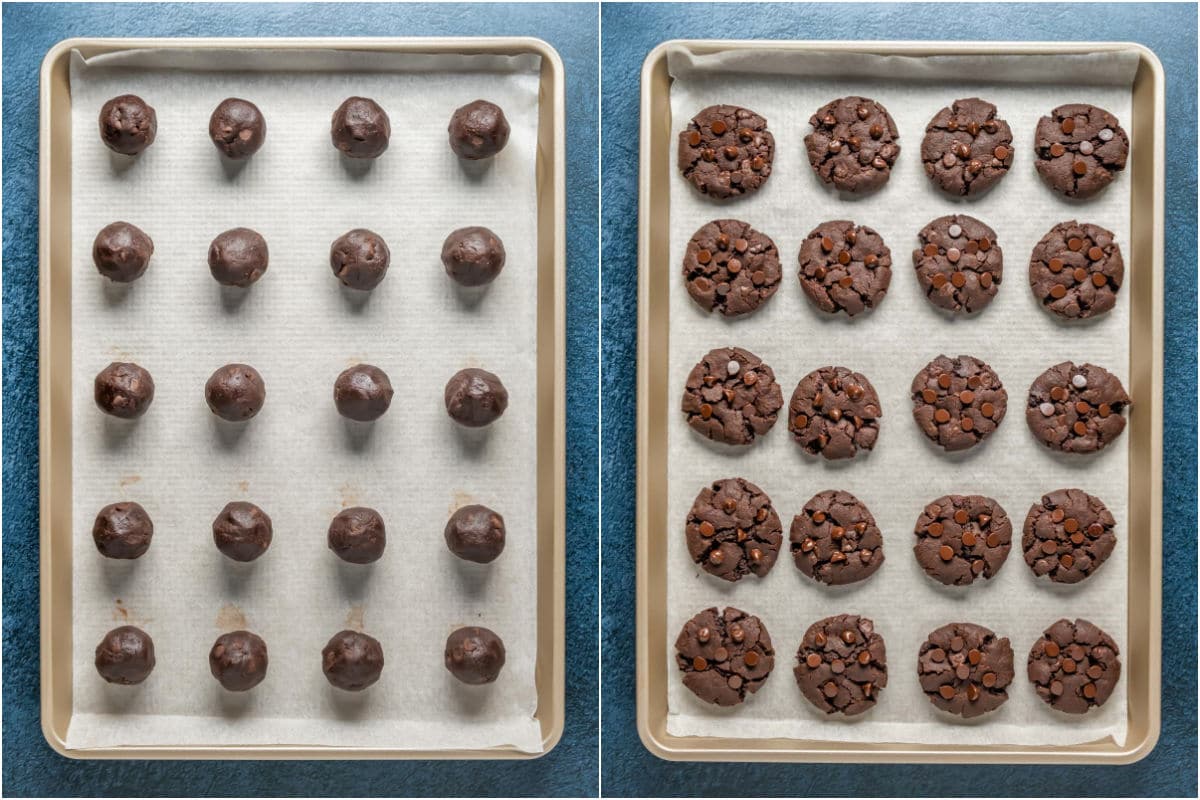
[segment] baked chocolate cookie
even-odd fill
[[[1031,649],[1028,661],[1028,677],[1038,695],[1053,708],[1066,713],[1083,714],[1107,701],[1120,677],[1121,669],[1118,646],[1109,635],[1089,621],[1060,619],[1048,628]]]
[[[333,394],[335,405],[340,415],[348,419],[363,422],[375,421],[388,410],[395,392],[387,375],[382,369],[370,364],[358,364],[344,370],[335,381]]]
[[[708,573],[732,582],[737,581],[749,574],[764,578],[775,564],[782,538],[781,521],[768,496],[756,485],[740,477],[714,481],[699,492],[689,513],[685,528],[687,547],[692,559]]]
[[[1029,280],[1033,293],[1045,309],[1064,319],[1085,319],[1105,313],[1113,308],[1124,277],[1124,266],[1121,251],[1112,232],[1096,225],[1072,220],[1058,224],[1043,237],[1033,251],[1029,267]]]
[[[227,421],[234,422],[242,422],[250,419],[257,415],[265,403],[266,396],[265,383],[257,370],[249,365],[236,363],[225,365],[215,370],[206,383],[205,394],[206,401],[212,413]]]
[[[914,405],[913,416],[922,432],[933,442],[947,451],[961,451],[976,445],[996,430],[1006,414],[1007,393],[995,371],[984,362],[971,356],[962,355],[952,358],[940,354],[914,377],[911,387],[911,394]]]
[[[154,399],[155,385],[150,373],[136,363],[112,362],[98,373],[94,380],[94,401],[103,412],[112,416],[124,419],[134,419],[143,415],[148,409]]]
[[[711,350],[689,373],[682,399],[681,408],[690,426],[707,439],[731,445],[750,445],[759,436],[764,435],[775,423],[782,404],[782,394],[771,368],[748,350],[736,347]]]
[[[822,583],[833,585],[849,584],[869,578],[884,562],[882,535],[869,509],[851,493],[838,490],[827,490],[818,493],[805,504],[802,513],[793,518],[789,537],[795,565],[807,576]]]
[[[354,564],[366,564],[374,562],[381,558],[386,548],[386,528],[383,518],[376,510],[365,507],[349,507],[338,513],[331,522],[327,531],[327,547],[342,560]]]
[[[921,155],[926,173],[937,187],[948,194],[959,196],[974,196],[982,194],[999,182],[1007,173],[1013,162],[1012,132],[1007,122],[997,116],[997,107],[986,101],[975,97],[955,100],[951,106],[941,109],[928,124],[921,148]]]
[[[781,281],[781,267],[777,248],[772,240],[743,221],[732,219],[719,219],[708,223],[695,232],[687,247],[683,261],[683,271],[689,296],[705,311],[717,310],[727,317],[734,317],[755,311],[775,293]]]
[[[1101,450],[1121,434],[1127,424],[1123,412],[1133,404],[1119,379],[1103,368],[1090,364],[1077,365],[1068,361],[1049,368],[1034,381],[1030,388],[1026,411],[1027,424],[1037,439],[1051,449],[1072,453],[1091,453]]]
[[[810,163],[822,181],[846,192],[865,194],[881,188],[890,176],[890,171],[900,152],[898,131],[892,117],[882,105],[869,98],[850,96],[832,101],[821,108],[809,120],[814,131],[804,138]]]
[[[94,264],[101,275],[115,282],[124,283],[133,282],[144,274],[154,251],[154,246],[150,237],[139,228],[129,223],[118,221],[105,226],[94,239],[92,254]]]
[[[458,229],[449,234],[444,241],[441,252],[441,260],[448,276],[460,285],[471,287],[483,286],[496,279],[505,265],[506,251],[500,238],[487,227],[471,226]]]
[[[373,289],[385,278],[390,262],[390,250],[381,236],[367,229],[353,229],[342,235],[331,244],[330,253],[330,268],[343,285],[353,289],[365,291]]]
[[[874,447],[879,433],[880,405],[877,393],[865,376],[841,366],[827,366],[811,372],[800,381],[791,398],[789,406],[789,428],[796,441],[806,452],[833,460],[853,457]]]
[[[847,716],[863,713],[875,705],[881,690],[887,685],[886,649],[883,638],[875,631],[873,621],[857,615],[845,614],[824,618],[808,628],[797,651],[797,665],[794,669],[794,675],[801,692],[814,706],[828,714],[839,712]]]
[[[498,512],[479,504],[472,504],[458,508],[450,517],[444,529],[444,539],[449,550],[458,558],[477,563],[489,563],[497,558],[504,550],[506,538],[506,529],[503,517]]]
[[[1026,562],[1037,576],[1046,576],[1058,583],[1073,584],[1082,581],[1098,569],[1113,552],[1116,542],[1114,517],[1101,500],[1079,489],[1058,489],[1044,496],[1030,508],[1024,525],[1022,543]]]
[[[848,220],[825,221],[808,234],[799,251],[799,280],[806,295],[819,310],[832,314],[842,312],[851,317],[877,306],[885,296],[891,281],[891,252],[877,231],[865,226],[857,226]]]
[[[956,314],[970,314],[980,311],[990,303],[997,292],[1002,279],[1003,257],[994,232],[989,226],[970,216],[955,214],[934,219],[918,233],[920,246],[913,251],[913,261],[919,283],[928,300],[937,307]]]
[[[506,652],[502,640],[491,630],[481,627],[463,627],[451,633],[446,642],[444,653],[444,663],[448,671],[461,682],[473,685],[492,683],[497,679],[506,661]]]
[[[322,670],[329,683],[336,688],[347,691],[362,691],[377,682],[384,666],[384,655],[380,642],[371,636],[351,630],[343,630],[334,635],[322,650]]]
[[[444,402],[448,415],[456,422],[467,427],[483,427],[497,420],[506,410],[509,398],[507,390],[496,374],[477,368],[464,368],[449,379],[444,390]]]
[[[715,199],[723,200],[752,193],[760,188],[770,177],[775,149],[774,137],[767,127],[767,120],[751,110],[731,105],[714,105],[701,110],[679,135],[678,165],[684,176],[699,192]]]
[[[135,502],[125,501],[111,504],[102,508],[95,519],[92,531],[94,542],[99,552],[107,558],[120,559],[135,559],[145,554],[151,545],[153,534],[153,524],[149,515],[141,505]]]
[[[1012,526],[1005,510],[993,499],[979,495],[947,495],[933,501],[925,507],[916,522],[914,551],[917,561],[927,574],[944,585],[968,585],[978,578],[991,579],[1003,565],[1011,548]]]
[[[241,562],[250,562],[263,555],[270,546],[273,536],[272,520],[260,507],[250,502],[235,501],[227,504],[213,521],[212,526],[213,540],[219,551],[230,559]]]
[[[742,703],[748,694],[757,692],[770,675],[774,665],[774,651],[768,631],[759,618],[733,607],[720,611],[714,606],[697,614],[684,625],[675,642],[677,664],[684,673],[683,684],[702,700],[720,706],[733,706]]]
[[[223,635],[217,638],[210,651],[209,658],[210,671],[215,679],[228,691],[241,692],[254,688],[266,677],[269,662],[267,646],[262,638],[250,631],[238,630]]]
[[[506,145],[510,135],[510,126],[501,108],[496,104],[483,100],[476,100],[455,110],[448,125],[448,136],[450,148],[458,157],[468,160],[477,160],[492,157],[501,151]]]
[[[209,135],[215,146],[224,156],[236,160],[248,158],[260,149],[265,140],[267,130],[264,118],[259,108],[250,101],[236,98],[226,98],[214,109],[209,122]]]
[[[109,683],[124,685],[133,685],[141,683],[150,675],[156,664],[154,645],[150,636],[144,631],[136,627],[127,625],[110,630],[96,647],[94,663],[101,677]]]
[[[1128,137],[1115,116],[1105,110],[1086,104],[1067,104],[1054,109],[1050,115],[1041,117],[1037,125],[1035,135],[1036,169],[1050,187],[1067,196],[1081,199],[1089,197],[1104,189],[1126,165],[1129,146]]]
[[[126,155],[138,155],[156,141],[157,121],[155,109],[138,96],[131,94],[126,94],[112,98],[103,105],[99,115],[99,127],[101,139],[107,147],[115,152]]]
[[[331,122],[331,139],[334,146],[347,157],[358,159],[374,159],[383,154],[388,148],[391,131],[390,120],[386,112],[373,99],[358,97],[349,97],[334,112]]]
[[[262,277],[269,265],[269,253],[266,241],[259,233],[251,229],[239,227],[225,231],[217,236],[210,245],[208,253],[208,264],[213,278],[222,285],[241,287],[248,287]]]
[[[923,690],[931,702],[940,709],[967,718],[973,718],[995,710],[1008,699],[1006,688],[1014,678],[1013,652],[1008,638],[997,637],[990,629],[975,624],[960,622],[945,625],[931,632],[920,648],[917,667],[918,678]]]

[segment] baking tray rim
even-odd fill
[[[674,761],[949,763],[1060,763],[1131,764],[1147,756],[1156,746],[1161,730],[1161,640],[1163,267],[1165,188],[1165,72],[1155,52],[1137,42],[1068,42],[1038,41],[984,42],[901,40],[704,40],[672,39],[653,47],[643,62],[640,80],[638,271],[636,590],[637,731],[644,746],[658,758]],[[665,715],[651,719],[649,686],[652,656],[651,649],[662,643],[649,641],[650,609],[649,543],[651,526],[646,458],[649,451],[650,337],[649,282],[653,223],[650,197],[654,181],[651,151],[654,141],[655,72],[664,69],[668,52],[679,47],[701,54],[738,49],[747,50],[839,51],[912,56],[969,55],[1034,55],[1132,51],[1139,56],[1139,69],[1149,69],[1153,124],[1149,134],[1153,155],[1149,177],[1152,209],[1148,216],[1151,305],[1148,446],[1152,474],[1149,480],[1149,631],[1148,676],[1151,700],[1145,734],[1118,747],[1110,738],[1077,745],[1051,747],[1020,745],[964,745],[952,746],[893,743],[870,744],[819,740],[673,736],[666,732]],[[762,746],[752,747],[739,742],[761,742]],[[1138,239],[1138,231],[1131,230],[1131,239]]]
[[[492,759],[531,760],[548,754],[560,741],[565,728],[565,278],[566,250],[565,69],[560,55],[548,42],[536,37],[247,37],[243,38],[71,37],[50,47],[39,69],[39,356],[39,521],[40,725],[45,740],[55,752],[70,759],[392,759],[403,760]],[[528,753],[507,745],[488,748],[426,750],[388,747],[349,747],[306,745],[168,745],[68,748],[65,739],[71,708],[61,729],[52,717],[63,692],[54,686],[53,596],[65,588],[70,595],[70,570],[55,572],[51,556],[54,419],[63,412],[50,407],[63,388],[55,389],[51,359],[54,314],[51,287],[54,237],[70,240],[70,223],[55,225],[52,180],[55,161],[51,106],[57,91],[52,85],[55,70],[68,69],[72,50],[180,49],[339,50],[440,54],[534,54],[541,57],[537,161],[539,238],[538,251],[539,296],[548,276],[552,284],[538,317],[539,477],[538,653],[535,670],[539,706],[533,715],[541,724],[542,750]],[[551,335],[550,347],[541,345],[546,332]],[[71,421],[68,390],[66,418]],[[70,284],[65,289],[68,310]],[[71,434],[66,433],[68,457]]]

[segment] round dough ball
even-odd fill
[[[329,549],[344,561],[356,564],[367,564],[376,561],[383,555],[386,545],[386,531],[384,522],[380,514],[372,508],[352,507],[343,510],[334,517],[328,529],[327,540]]]
[[[136,559],[146,553],[150,547],[153,535],[153,524],[149,515],[139,503],[126,501],[110,504],[101,509],[95,519],[92,532],[95,545],[100,553],[107,558],[120,559]]]
[[[110,224],[101,230],[94,240],[92,254],[94,264],[101,275],[116,282],[129,283],[142,276],[146,270],[154,250],[153,241],[144,231],[129,223],[119,221]]]
[[[209,658],[210,669],[213,675],[226,690],[237,692],[246,691],[258,685],[266,676],[268,665],[268,653],[265,641],[255,634],[244,630],[239,630],[219,636],[210,651]]]
[[[98,373],[94,381],[94,399],[97,406],[105,413],[119,418],[128,419],[138,418],[146,412],[153,400],[155,389],[154,382],[149,372],[135,363],[112,362]]]
[[[473,287],[485,285],[496,279],[504,267],[506,255],[503,243],[497,235],[486,227],[473,226],[455,230],[445,240],[441,253],[441,259],[447,274],[455,281],[464,286]]]
[[[445,406],[450,417],[460,424],[469,427],[483,427],[493,422],[503,414],[508,404],[508,392],[495,374],[480,369],[468,368],[459,371],[446,384],[444,395]]]
[[[157,122],[155,110],[140,97],[129,93],[112,98],[103,105],[99,117],[99,127],[101,139],[108,148],[118,153],[126,155],[137,155],[153,144],[156,136]]]
[[[134,685],[143,682],[150,674],[155,666],[155,653],[152,638],[144,631],[134,626],[121,626],[108,632],[95,649],[95,666],[100,675],[109,683],[124,685]]]
[[[269,263],[269,254],[266,241],[259,233],[251,229],[239,227],[225,231],[217,236],[210,245],[208,253],[208,264],[213,277],[219,284],[245,288],[259,280],[266,271]]]
[[[259,372],[249,365],[234,363],[218,368],[210,377],[206,383],[205,392],[206,401],[211,411],[220,418],[231,422],[241,422],[253,418],[261,409],[265,402],[266,394],[264,382]]]
[[[358,159],[374,159],[383,154],[388,147],[391,130],[389,116],[374,100],[360,97],[350,97],[341,104],[333,115],[331,125],[331,138],[334,146],[347,157]]]
[[[384,279],[390,263],[390,251],[385,241],[378,234],[366,229],[354,229],[344,234],[332,243],[330,253],[330,266],[336,277],[347,287],[364,291],[373,289]]]
[[[335,687],[347,691],[363,691],[379,679],[384,663],[383,651],[379,641],[368,635],[350,630],[343,630],[332,637],[322,651],[322,669],[329,683]]]
[[[446,668],[461,682],[474,685],[491,683],[496,680],[505,662],[505,648],[500,638],[489,629],[480,627],[463,627],[451,633],[447,640],[444,655]]]
[[[265,119],[257,106],[249,101],[236,98],[228,98],[221,102],[212,113],[209,123],[209,135],[217,149],[227,157],[236,160],[248,158],[260,149],[265,141],[266,133]]]
[[[367,364],[360,364],[349,368],[340,373],[334,384],[334,401],[338,411],[343,417],[360,422],[368,422],[378,419],[388,410],[394,393],[387,374],[380,368]]]
[[[235,501],[227,504],[213,521],[212,528],[214,542],[219,551],[229,558],[241,562],[249,562],[258,558],[269,548],[273,535],[271,518],[257,505],[247,502]]]
[[[448,128],[449,141],[452,151],[461,158],[469,160],[477,160],[492,157],[501,151],[507,143],[510,133],[510,127],[501,107],[484,100],[476,100],[457,109],[452,116]]]
[[[453,554],[460,558],[477,563],[489,563],[499,556],[504,549],[506,532],[503,517],[498,513],[483,505],[468,505],[456,510],[445,526],[444,535],[447,546]]]

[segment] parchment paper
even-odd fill
[[[1126,693],[1123,679],[1106,705],[1081,718],[1055,712],[1036,696],[1024,672],[1030,646],[1058,618],[1083,616],[1104,628],[1123,649],[1126,640],[1128,436],[1090,457],[1058,457],[1032,438],[1022,412],[1030,384],[1045,368],[1065,360],[1097,363],[1128,382],[1129,299],[1121,296],[1114,311],[1090,324],[1066,327],[1040,309],[1028,286],[1027,265],[1034,244],[1056,223],[1074,218],[1108,227],[1128,249],[1130,178],[1122,174],[1101,196],[1083,203],[1066,201],[1042,185],[1034,167],[1033,132],[1038,118],[1063,102],[1092,102],[1129,121],[1134,61],[1113,56],[910,58],[774,51],[695,57],[681,50],[671,53],[673,137],[700,108],[719,103],[741,104],[765,116],[776,139],[775,167],[765,187],[753,196],[719,205],[698,194],[675,172],[671,189],[671,262],[656,267],[679,273],[686,244],[695,230],[711,219],[729,216],[745,220],[775,240],[785,271],[779,292],[758,313],[732,321],[702,312],[688,296],[681,275],[671,285],[668,569],[669,733],[688,735],[902,743],[1065,744],[1126,736]],[[770,575],[729,584],[700,570],[688,557],[682,527],[697,492],[712,479],[743,476],[768,492],[784,523],[784,546]],[[674,659],[673,637],[691,615],[711,606],[733,605],[762,617],[776,648],[774,672],[762,689],[739,707],[725,710],[703,703],[682,685]],[[749,449],[711,444],[689,429],[678,405],[688,371],[709,349],[732,345],[747,347],[775,369],[786,407],[772,430]],[[872,617],[887,646],[889,681],[876,708],[857,718],[827,717],[803,699],[792,676],[797,646],[810,623],[840,612]],[[803,143],[810,117],[824,102],[853,93],[875,98],[891,112],[900,132],[901,154],[885,189],[864,199],[842,197],[821,183],[809,166]],[[940,711],[923,694],[915,676],[917,651],[930,631],[953,620],[982,624],[1011,640],[1017,674],[1002,708],[970,723]],[[913,527],[923,505],[947,493],[982,493],[999,501],[1014,524],[1014,547],[998,576],[967,587],[944,587],[925,576],[912,553]],[[893,253],[893,280],[880,307],[854,320],[820,314],[804,296],[796,277],[799,245],[808,232],[826,219],[851,219],[879,230]],[[955,212],[976,216],[994,228],[1004,255],[1004,282],[990,307],[973,318],[951,320],[923,298],[910,261],[917,233],[931,219]],[[922,435],[911,417],[910,380],[926,363],[939,354],[979,356],[998,372],[1009,394],[1009,415],[990,439],[963,454],[947,455]],[[959,201],[936,190],[924,174],[919,151],[927,121],[956,98],[972,96],[993,101],[1014,132],[1015,164],[998,186],[980,199]],[[1045,492],[1076,486],[1102,498],[1117,519],[1118,547],[1105,565],[1084,583],[1067,588],[1036,579],[1025,564],[1019,543],[1026,512]],[[869,455],[841,463],[808,457],[789,437],[786,404],[801,376],[832,363],[865,373],[880,395],[883,415],[879,443]],[[805,577],[793,564],[786,537],[792,518],[813,494],[833,487],[851,491],[870,507],[884,535],[885,564],[865,583],[828,588]]]
[[[535,487],[536,225],[535,155],[540,64],[538,57],[434,56],[332,52],[144,52],[72,63],[73,142],[74,706],[67,746],[280,744],[437,749],[512,745],[530,753],[542,749],[535,713],[536,595]],[[455,227],[489,226],[504,240],[508,259],[502,275],[484,292],[458,292],[438,260],[442,241]],[[442,396],[446,379],[468,365],[499,374],[511,394],[508,412],[486,431],[466,432],[446,417]],[[479,97],[499,103],[513,128],[507,148],[490,163],[462,165],[447,147],[446,126],[454,109]],[[380,639],[387,660],[379,683],[361,694],[334,690],[321,674],[321,650],[331,635],[349,626]],[[346,96],[372,96],[390,114],[390,149],[374,163],[346,161],[330,144],[330,117]],[[104,100],[127,91],[140,95],[158,110],[158,140],[135,162],[110,155],[97,136],[97,115]],[[223,289],[210,277],[205,254],[214,235],[238,225],[258,229],[270,246],[270,270],[248,291]],[[137,224],[153,238],[156,250],[146,275],[126,289],[106,284],[90,262],[95,232],[116,219]],[[329,243],[354,226],[376,230],[391,247],[391,270],[369,296],[343,290],[328,266]],[[95,672],[92,652],[106,630],[124,623],[139,625],[154,637],[158,667],[138,688],[108,686]],[[265,638],[271,659],[267,679],[250,693],[228,694],[210,675],[207,654],[218,634],[244,626]],[[133,360],[150,370],[158,388],[150,411],[133,425],[105,417],[92,404],[92,377],[112,360]],[[507,662],[497,683],[481,687],[461,685],[443,667],[443,645],[452,629],[469,624],[491,627],[506,642]],[[141,502],[156,524],[149,554],[130,564],[103,559],[89,533],[99,507],[120,499]],[[248,362],[263,374],[268,396],[263,412],[241,428],[219,421],[206,407],[203,391],[209,373],[226,362]],[[224,163],[206,134],[210,111],[226,96],[249,98],[262,109],[268,128],[265,146],[240,168]],[[505,516],[508,537],[505,552],[491,565],[469,564],[450,555],[442,529],[456,506],[483,502]],[[233,563],[213,547],[210,522],[232,499],[257,502],[274,520],[274,541],[266,555],[248,565]],[[331,385],[340,371],[358,361],[378,365],[388,373],[396,393],[388,414],[372,425],[348,423],[334,410]],[[345,565],[325,547],[331,517],[350,504],[376,507],[387,522],[388,544],[383,558],[371,566]]]

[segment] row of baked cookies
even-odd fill
[[[779,253],[773,239],[741,220],[717,218],[698,229],[687,245],[683,260],[683,274],[690,297],[705,311],[736,317],[754,312],[776,293],[783,276]],[[1059,318],[1068,320],[1092,318],[1112,310],[1124,279],[1124,261],[1113,232],[1097,225],[1069,220],[1056,225],[1042,237],[1031,253],[1028,270],[1029,285],[1042,307]],[[799,283],[808,298],[820,312],[854,317],[878,306],[886,296],[892,278],[892,255],[882,236],[870,227],[845,220],[823,221],[807,235],[799,250]],[[932,305],[956,315],[969,315],[985,309],[997,293],[1003,278],[1003,253],[995,230],[969,215],[955,214],[934,219],[918,233],[918,244],[911,256],[921,289]]]
[[[813,622],[799,644],[793,674],[803,697],[826,714],[858,715],[877,705],[889,679],[885,641],[870,618],[854,614],[840,614]],[[687,621],[676,639],[676,663],[683,674],[682,683],[702,700],[720,706],[737,706],[762,688],[775,667],[775,652],[767,628],[759,617],[730,606],[722,610],[711,606]],[[938,709],[970,719],[997,710],[1008,698],[1007,689],[1015,677],[1011,642],[980,624],[953,622],[933,630],[919,648],[916,675],[925,694]],[[1088,620],[1059,619],[1031,645],[1027,662],[1027,677],[1036,694],[1053,708],[1068,714],[1083,714],[1106,703],[1122,673],[1118,646],[1110,636]]]
[[[775,141],[764,116],[734,105],[715,105],[701,110],[678,136],[678,165],[684,177],[698,192],[723,201],[752,193],[765,184],[774,169]],[[900,153],[899,131],[884,105],[866,97],[848,96],[827,103],[810,118],[811,132],[804,139],[810,165],[821,181],[842,191],[863,195],[883,187]],[[964,98],[940,110],[927,124],[920,152],[925,171],[937,188],[955,196],[978,196],[1005,177],[1014,160],[1013,134],[993,104],[977,98]],[[1130,142],[1115,115],[1089,104],[1066,104],[1039,119],[1034,136],[1035,167],[1050,188],[1068,197],[1087,198],[1107,187],[1126,164]]]

